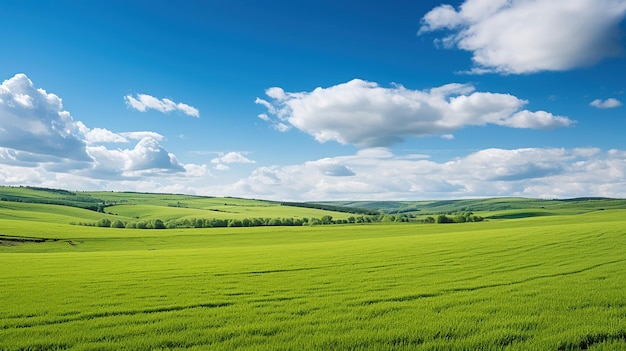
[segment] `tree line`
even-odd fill
[[[124,221],[116,219],[103,218],[94,223],[73,222],[70,224],[88,226],[118,228],[143,229],[165,229],[188,228],[206,228],[239,227],[280,226],[306,226],[340,224],[394,223],[455,223],[480,222],[485,219],[470,212],[453,215],[440,214],[436,218],[431,216],[424,218],[418,219],[412,214],[388,214],[368,215],[350,216],[346,218],[336,219],[329,215],[323,216],[321,218],[313,217],[296,218],[292,217],[274,218],[252,218],[234,219],[212,218],[189,218],[166,220],[156,219],[129,221]]]

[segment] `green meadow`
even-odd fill
[[[145,198],[142,204],[136,199],[142,196],[110,193],[108,201],[117,203],[101,213],[80,208],[39,203],[0,201],[0,350],[158,350],[163,349],[224,350],[626,350],[626,207],[609,200],[587,200],[566,205],[493,207],[477,211],[488,220],[475,223],[423,224],[418,222],[267,227],[148,229],[106,228],[70,225],[72,221],[97,221],[103,216],[130,218],[157,216],[200,216],[184,211],[207,211],[221,214],[257,212],[258,216],[315,216],[322,210],[289,207],[261,201],[217,198]],[[336,217],[350,214],[326,211]],[[180,201],[185,207],[167,206]],[[120,201],[125,195],[136,200]]]

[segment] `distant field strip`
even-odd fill
[[[389,224],[278,228],[177,229],[157,231],[104,228],[84,228],[52,226],[46,237],[62,240],[54,242],[22,242],[14,246],[0,246],[0,350],[96,350],[107,349],[152,350],[159,349],[222,350],[626,350],[626,210],[607,210],[578,215],[537,217],[462,224]],[[8,219],[0,231],[13,236],[26,235],[30,230]]]

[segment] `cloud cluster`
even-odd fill
[[[234,196],[257,197],[280,200],[389,200],[442,199],[493,196],[515,196],[545,198],[565,198],[587,196],[626,197],[626,185],[623,180],[626,175],[626,151],[612,150],[605,152],[595,148],[566,149],[560,148],[527,148],[510,150],[493,148],[479,151],[460,158],[442,162],[434,162],[421,155],[395,155],[385,149],[364,149],[354,155],[326,158],[297,165],[261,167],[252,172],[250,176],[227,187],[211,188],[212,193]]]
[[[129,107],[141,112],[145,112],[149,109],[153,109],[163,113],[166,113],[174,111],[178,111],[190,116],[200,118],[199,109],[184,103],[177,103],[167,98],[159,99],[150,95],[144,94],[136,94],[136,98],[131,95],[126,95],[124,99]]]
[[[320,142],[336,141],[342,144],[352,144],[362,147],[388,146],[411,136],[439,135],[447,138],[451,137],[450,133],[467,126],[480,126],[491,124],[516,128],[549,129],[568,126],[575,123],[566,117],[554,115],[544,111],[530,111],[521,109],[528,102],[508,94],[485,92],[477,92],[473,86],[468,84],[450,84],[424,91],[408,89],[398,84],[389,88],[380,87],[377,83],[354,79],[354,80],[326,88],[317,88],[310,92],[286,92],[278,87],[269,88],[265,94],[272,100],[256,99],[256,103],[267,107],[267,113],[259,116],[281,130],[294,127],[311,135]]]
[[[597,99],[596,99],[591,102],[590,105],[591,106],[603,109],[613,108],[617,107],[622,106],[622,102],[614,98],[609,98],[605,100]]]
[[[97,179],[122,179],[126,177],[134,179],[140,175],[145,175],[184,172],[186,168],[176,158],[158,143],[164,138],[156,133],[147,131],[139,132],[115,133],[103,128],[89,128],[80,121],[75,121],[68,111],[64,111],[61,98],[42,89],[35,88],[31,80],[25,74],[18,74],[0,84],[0,163],[7,166],[38,168],[43,172],[65,173]],[[102,144],[115,143],[130,143],[137,141],[134,147],[125,149],[110,149]],[[12,178],[9,174],[5,180]]]
[[[436,44],[449,48],[454,47],[472,52],[475,66],[472,71],[476,73],[495,72],[506,74],[519,74],[543,71],[561,71],[593,64],[604,58],[616,56],[622,53],[620,45],[620,23],[626,15],[626,0],[573,0],[563,1],[541,0],[522,0],[518,1],[502,0],[493,1],[477,0],[465,0],[458,9],[448,4],[439,5],[426,14],[422,19],[422,26],[418,34],[440,30],[449,30],[452,34],[436,40]]]

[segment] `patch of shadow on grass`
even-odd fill
[[[520,343],[525,342],[528,338],[528,336],[521,334],[508,334],[499,337],[495,340],[495,344],[504,347],[508,346],[514,343]]]
[[[413,294],[395,297],[384,298],[378,299],[372,299],[366,300],[361,302],[361,305],[368,305],[387,302],[404,302],[416,300],[420,299],[433,297],[441,295],[441,293],[423,293],[421,294]]]
[[[3,325],[3,329],[18,328],[27,328],[37,326],[60,324],[81,321],[92,320],[98,318],[146,314],[169,312],[179,311],[191,309],[204,308],[216,308],[229,306],[233,304],[229,302],[220,302],[216,303],[208,303],[179,306],[167,306],[135,310],[117,311],[108,311],[83,314],[72,316],[63,316],[66,318],[61,318],[49,320],[32,320],[21,323],[17,323],[12,325],[8,324]]]
[[[558,350],[586,350],[595,345],[604,343],[609,342],[619,341],[626,342],[626,331],[620,331],[620,332],[611,334],[607,333],[598,333],[588,334],[584,336],[578,341],[561,343],[558,348]]]
[[[626,260],[615,260],[613,261],[601,263],[577,270],[567,272],[559,273],[552,274],[542,275],[531,277],[517,281],[510,282],[504,283],[498,283],[468,287],[457,288],[445,290],[451,292],[459,292],[472,291],[490,288],[507,286],[511,286],[524,283],[541,279],[558,277],[572,275],[581,273],[600,267],[625,261]]]
[[[539,211],[526,211],[524,212],[518,212],[503,214],[488,216],[485,218],[490,219],[517,219],[534,217],[545,216],[549,216],[553,215],[552,213]]]
[[[392,297],[366,300],[361,302],[361,305],[366,305],[389,302],[404,302],[427,298],[437,297],[451,293],[462,292],[468,292],[485,289],[512,286],[537,280],[572,275],[582,273],[599,267],[622,262],[626,260],[615,260],[613,261],[601,263],[577,270],[566,272],[536,276],[516,281],[473,286],[448,289],[437,292],[406,295],[397,297]]]
[[[317,270],[325,268],[329,268],[326,266],[324,267],[305,267],[301,268],[283,269],[266,270],[254,271],[237,272],[229,273],[217,273],[213,276],[221,276],[244,275],[257,275],[277,273],[295,272],[300,271]]]
[[[265,297],[267,298],[262,298],[250,300],[253,302],[278,302],[294,300],[297,298],[295,297]]]

